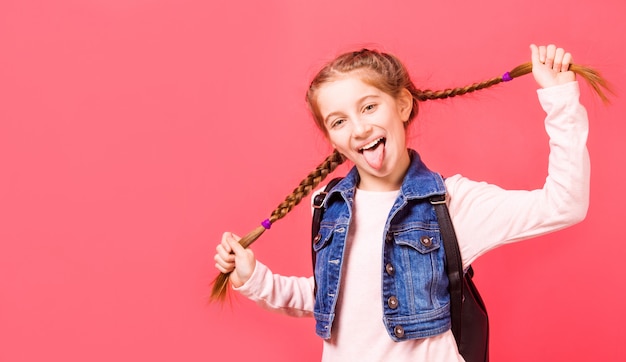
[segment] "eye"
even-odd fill
[[[375,104],[369,104],[364,107],[364,112],[371,112],[375,110],[377,105]]]
[[[341,118],[339,118],[331,122],[330,127],[331,128],[336,128],[342,125],[345,121],[345,119]]]

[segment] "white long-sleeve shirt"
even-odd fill
[[[464,266],[469,266],[477,257],[498,246],[555,231],[574,224],[584,219],[588,208],[590,167],[586,144],[588,128],[587,112],[579,102],[579,89],[576,81],[562,85],[538,90],[540,103],[547,114],[545,125],[550,141],[548,175],[543,188],[530,191],[504,190],[497,186],[470,180],[458,174],[445,180],[448,196],[448,206],[457,236]],[[382,322],[381,289],[382,248],[384,224],[398,191],[380,192],[357,190],[354,201],[352,222],[348,238],[344,271],[331,339],[324,341],[322,361],[464,361],[459,354],[451,331],[430,338],[397,342],[391,341]],[[313,316],[313,277],[290,277],[274,274],[263,264],[258,261],[250,279],[237,290],[267,309],[294,316]]]

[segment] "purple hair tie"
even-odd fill
[[[269,230],[271,227],[271,223],[269,219],[267,219],[263,221],[262,220],[261,225],[267,230]]]
[[[511,73],[507,72],[505,73],[504,73],[502,77],[502,81],[507,82],[513,80],[513,79],[510,74]]]

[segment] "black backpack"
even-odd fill
[[[436,212],[443,240],[446,257],[446,268],[449,280],[449,286],[451,298],[451,314],[452,332],[455,337],[459,351],[466,362],[489,362],[488,348],[489,326],[487,311],[483,301],[472,279],[474,273],[471,265],[466,273],[463,272],[461,257],[456,236],[445,200],[445,195],[436,195],[429,199]],[[315,272],[316,254],[313,248],[314,241],[319,231],[324,209],[322,205],[327,194],[342,178],[335,178],[329,182],[324,191],[317,194],[313,200],[314,212],[312,226],[312,256],[313,270]]]

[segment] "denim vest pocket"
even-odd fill
[[[318,234],[314,240],[313,249],[315,252],[319,252],[320,250],[328,245],[332,239],[333,234],[336,224],[327,222],[321,222],[320,227]]]
[[[432,312],[441,308],[449,302],[447,287],[448,282],[445,274],[444,251],[438,224],[419,222],[415,222],[398,225],[390,230],[394,241],[385,251],[385,263],[390,263],[395,269],[394,275],[384,274],[383,293],[383,301],[395,296],[398,302],[392,307],[384,303],[385,316],[406,316]]]
[[[438,225],[434,225],[434,227],[430,227],[430,225],[422,225],[396,231],[393,232],[396,245],[406,245],[416,250],[422,254],[430,253],[440,248],[441,244],[441,238]]]

